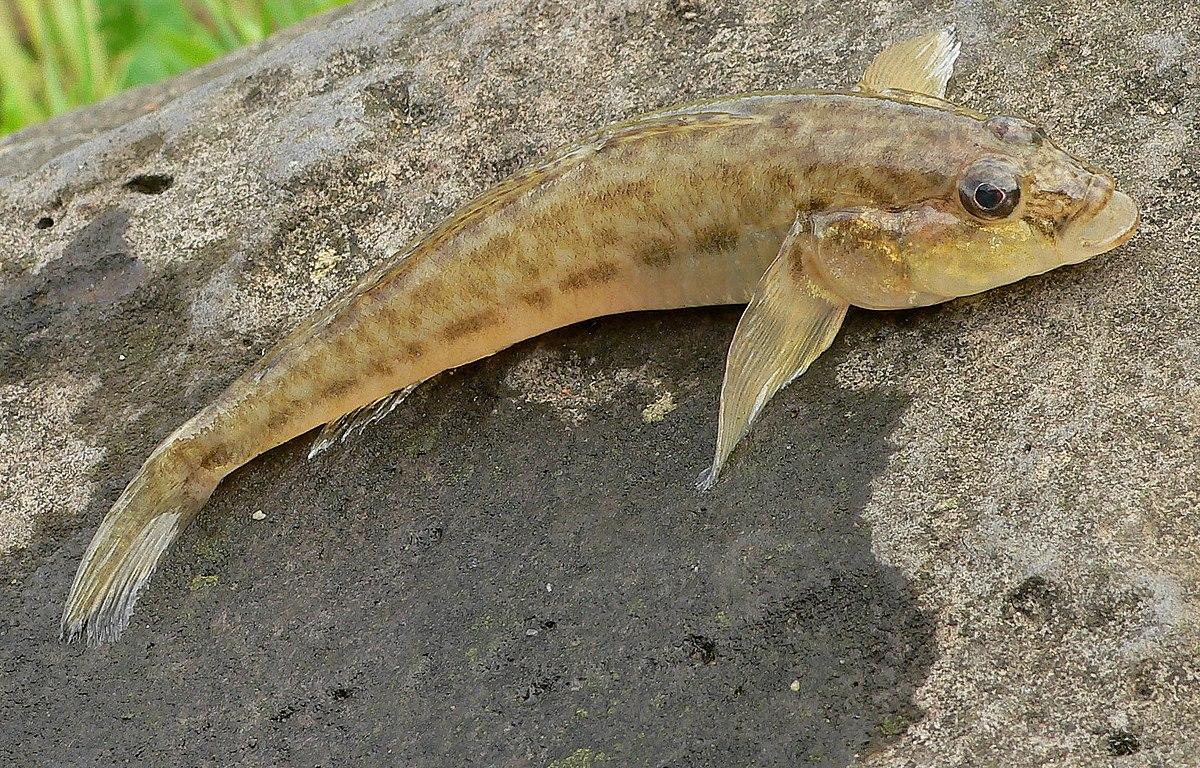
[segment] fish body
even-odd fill
[[[326,447],[383,414],[420,382],[520,341],[585,319],[628,311],[749,303],[730,350],[722,396],[716,457],[700,485],[709,486],[770,396],[803,371],[831,342],[849,304],[876,309],[927,305],[984,290],[1106,251],[1133,234],[1137,208],[1103,175],[1052,145],[1033,124],[1014,118],[985,118],[941,99],[958,44],[946,31],[892,46],[873,62],[856,91],[755,94],[678,107],[611,128],[488,191],[365,278],[357,287],[300,327],[158,447],[102,524],[82,562],[64,613],[64,635],[105,641],[120,634],[141,588],[172,538],[190,521],[223,477],[263,452],[325,423],[316,448]]]

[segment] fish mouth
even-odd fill
[[[1136,232],[1140,223],[1140,212],[1134,200],[1128,195],[1112,187],[1111,182],[1093,184],[1088,192],[1089,204],[1087,208],[1096,212],[1075,228],[1068,243],[1068,248],[1075,251],[1077,258],[1071,261],[1082,261],[1113,249],[1127,242]]]

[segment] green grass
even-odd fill
[[[348,0],[0,0],[0,136],[131,87],[157,81],[207,62],[242,45],[258,41],[278,29],[341,4]]]

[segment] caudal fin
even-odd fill
[[[160,448],[146,462],[101,523],[84,555],[67,599],[62,620],[62,637],[69,642],[85,636],[89,645],[116,640],[127,626],[138,597],[165,551],[180,532],[192,521],[215,487],[216,479],[199,477],[168,451]]]

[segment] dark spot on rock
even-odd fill
[[[686,22],[693,22],[698,18],[700,9],[700,2],[697,0],[668,0],[668,7],[672,13],[678,18]]]
[[[1138,752],[1141,748],[1141,744],[1137,736],[1127,731],[1119,730],[1110,733],[1106,736],[1105,741],[1106,750],[1110,755],[1119,757],[1132,755]]]
[[[407,541],[403,548],[407,550],[423,550],[434,546],[442,541],[444,534],[444,527],[440,525],[433,525],[414,530],[409,533]]]
[[[335,51],[328,59],[325,68],[325,72],[339,77],[356,74],[363,71],[368,70],[378,63],[383,53],[380,49],[374,46],[367,45],[353,48],[345,48]]]
[[[88,264],[60,265],[53,275],[49,275],[43,290],[33,297],[33,303],[38,307],[61,306],[72,308],[90,304],[105,304],[115,302],[133,292],[146,279],[146,269],[141,261],[125,252],[111,252],[99,255],[96,260]]]
[[[35,224],[35,227],[40,230],[48,229],[54,226],[54,219],[49,216],[44,216],[39,218]]]
[[[1131,686],[1136,696],[1142,699],[1146,700],[1153,699],[1155,692],[1155,676],[1153,666],[1143,661],[1135,670],[1132,677]]]
[[[96,217],[76,233],[64,248],[63,255],[38,273],[39,280],[31,286],[26,298],[30,309],[77,308],[85,305],[113,303],[132,293],[146,279],[146,269],[142,262],[130,254],[124,236],[128,223],[128,214],[121,209],[109,209]],[[27,316],[25,320],[37,323],[36,316]]]
[[[320,164],[305,168],[285,183],[283,192],[295,201],[280,218],[265,248],[256,249],[247,256],[246,267],[236,275],[240,284],[255,287],[267,276],[276,274],[281,257],[296,262],[316,260],[318,252],[329,249],[346,255],[348,263],[362,253],[360,222],[372,220],[379,215],[380,201],[387,197],[384,183],[370,179],[372,167],[362,162],[362,156],[353,155],[328,165]],[[385,275],[388,281],[397,279],[416,263],[416,259],[407,259]],[[331,218],[330,211],[349,211],[349,213]]]
[[[544,694],[549,693],[559,688],[564,680],[564,675],[560,672],[539,668],[534,677],[527,682],[522,688],[519,695],[519,701],[528,702]]]
[[[261,70],[246,78],[243,84],[244,92],[241,100],[243,106],[249,109],[254,109],[272,103],[285,93],[284,86],[292,79],[293,71],[289,65]]]
[[[284,708],[269,717],[269,720],[276,723],[284,723],[303,708],[301,705],[291,705]]]
[[[517,179],[516,174],[527,164],[534,151],[509,153],[500,157],[487,160],[484,164],[484,173],[494,181],[508,179]]]
[[[1111,580],[1106,580],[1099,585],[1094,595],[1080,606],[1077,618],[1084,626],[1093,628],[1122,623],[1148,610],[1148,605],[1153,601],[1152,594],[1148,590],[1115,583]]]
[[[336,701],[344,701],[352,698],[354,694],[354,689],[352,688],[340,687],[332,689],[329,693],[331,698]]]
[[[1055,593],[1051,584],[1041,576],[1032,576],[1024,580],[1006,596],[1005,603],[1009,610],[1027,619],[1039,622],[1045,622],[1051,615],[1057,601]]]
[[[405,118],[414,118],[412,92],[409,76],[402,74],[375,81],[363,88],[363,112],[370,117],[378,117],[382,115],[388,115]]]
[[[130,190],[141,194],[152,195],[160,194],[174,185],[174,177],[168,174],[139,174],[125,182],[124,187]]]
[[[701,664],[706,665],[714,664],[717,659],[717,646],[715,641],[702,635],[690,634],[683,640],[683,648],[688,658]]]

